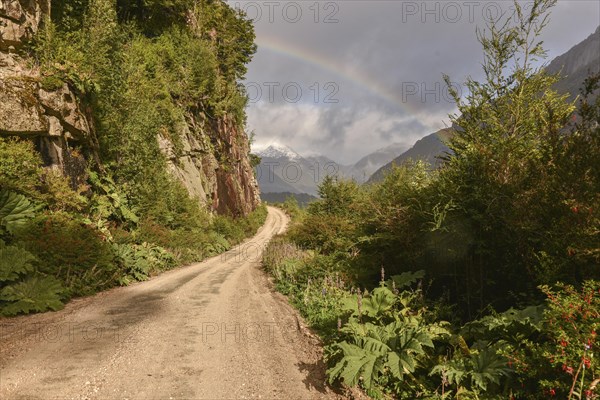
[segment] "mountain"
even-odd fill
[[[259,155],[264,158],[281,159],[286,159],[290,161],[297,161],[302,158],[300,155],[290,148],[284,145],[274,143],[270,145],[265,149],[257,153]]]
[[[445,143],[450,139],[452,128],[446,128],[428,135],[419,140],[408,150],[397,157],[392,161],[379,169],[369,178],[368,182],[375,182],[383,180],[386,173],[395,165],[401,165],[406,162],[411,160],[413,161],[422,160],[434,167],[438,166],[440,162],[438,156],[449,150]]]
[[[261,163],[256,169],[256,173],[263,200],[274,196],[265,196],[275,193],[307,194],[314,197],[318,195],[318,186],[326,175],[336,176],[346,179],[353,179],[359,183],[364,183],[373,172],[393,159],[404,151],[407,146],[400,144],[394,144],[380,149],[360,159],[355,165],[343,165],[325,156],[318,154],[302,156],[288,146],[277,144],[271,144],[266,148],[255,153],[261,157]]]
[[[324,176],[323,170],[328,162],[335,164],[332,160],[318,160],[314,158],[304,158],[287,146],[278,144],[272,144],[255,154],[261,157],[261,162],[256,168],[256,175],[261,193],[278,193],[287,192],[299,194],[304,193],[317,197],[317,189]]]
[[[261,200],[270,203],[282,203],[286,201],[290,197],[295,198],[298,204],[301,208],[305,208],[312,202],[318,200],[318,198],[305,193],[300,193],[280,192],[275,193],[261,193]]]
[[[600,25],[593,34],[563,54],[552,60],[546,68],[547,72],[554,74],[560,72],[563,78],[555,84],[555,88],[559,93],[569,93],[572,100],[576,97],[584,81],[589,75],[600,71]],[[452,128],[445,128],[422,138],[410,149],[379,169],[369,178],[368,182],[374,182],[381,181],[393,165],[400,165],[408,160],[423,160],[434,166],[440,165],[439,156],[449,149],[444,143],[448,141],[452,133]]]
[[[393,160],[408,149],[405,144],[395,143],[377,150],[359,160],[353,167],[353,172],[357,182],[361,183],[367,181],[368,178],[380,168]]]
[[[556,90],[562,93],[569,93],[572,99],[579,94],[579,90],[583,81],[592,73],[596,73],[600,71],[600,25],[595,32],[583,41],[571,48],[570,50],[551,61],[545,69],[550,73],[560,73],[563,77],[555,86]]]

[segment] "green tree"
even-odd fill
[[[457,227],[467,231],[468,241],[465,254],[456,270],[456,294],[463,297],[469,316],[489,305],[504,308],[533,290],[538,278],[532,270],[530,256],[536,245],[536,233],[526,225],[532,218],[523,219],[523,215],[533,211],[529,208],[524,208],[521,200],[539,188],[542,172],[549,161],[546,157],[554,138],[560,135],[575,107],[567,102],[567,96],[558,95],[551,87],[560,77],[548,74],[533,64],[546,57],[539,36],[548,21],[548,13],[556,0],[535,0],[527,13],[515,2],[515,15],[489,25],[489,30],[477,32],[484,51],[484,82],[478,82],[469,78],[466,83],[467,95],[463,100],[450,86],[460,113],[451,117],[457,128],[449,144],[451,155],[441,173],[441,204],[453,204],[455,209],[446,216],[446,227],[451,230]]]

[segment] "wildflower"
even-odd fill
[[[556,394],[555,388],[554,390],[553,388],[549,390],[549,394],[552,396],[555,396]]]
[[[383,266],[381,268],[381,282],[384,282],[385,280],[385,270]]]
[[[585,368],[589,369],[591,365],[591,360],[586,358],[584,358],[583,361],[584,368]]]

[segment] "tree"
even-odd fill
[[[454,204],[453,211],[446,216],[445,226],[451,230],[468,230],[467,251],[454,267],[457,273],[456,295],[464,298],[469,316],[490,304],[496,307],[503,308],[528,295],[538,279],[532,265],[539,248],[537,241],[539,234],[529,223],[539,220],[539,213],[526,206],[530,194],[538,190],[544,175],[552,145],[562,133],[574,109],[573,105],[567,102],[567,96],[557,94],[551,87],[560,77],[546,74],[542,68],[533,65],[545,57],[539,35],[548,22],[549,11],[557,0],[535,0],[527,14],[515,0],[515,15],[491,23],[486,30],[476,32],[483,47],[485,80],[481,83],[470,78],[465,83],[468,95],[462,100],[445,77],[460,114],[450,116],[457,129],[449,144],[451,154],[441,172],[441,204]]]

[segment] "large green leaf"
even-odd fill
[[[55,310],[62,308],[61,295],[64,289],[59,281],[52,277],[45,277],[36,275],[24,281],[7,286],[0,291],[0,300],[8,303],[0,310],[3,315],[14,315],[22,313],[28,313],[33,311],[40,312],[50,309]]]
[[[407,287],[411,285],[420,279],[424,279],[425,273],[422,269],[414,272],[405,272],[399,275],[395,275],[390,278],[394,283],[396,288],[399,289]],[[391,283],[387,286],[391,287]]]
[[[361,313],[370,317],[377,318],[381,317],[384,313],[392,308],[396,300],[396,295],[390,290],[384,287],[380,287],[373,290],[371,294],[366,296],[361,299],[362,304]],[[342,308],[345,310],[352,310],[355,315],[358,315],[358,300],[357,295],[351,295],[342,299]]]
[[[510,373],[510,369],[507,366],[507,361],[504,357],[497,354],[495,349],[491,348],[488,348],[476,354],[471,355],[471,359],[473,367],[471,374],[472,381],[472,385],[475,385],[484,390],[486,390],[489,383],[499,384],[501,377],[506,376]]]
[[[31,263],[36,259],[32,254],[25,250],[14,246],[4,246],[0,241],[0,283],[4,282],[17,280],[20,276],[33,271]]]
[[[358,346],[344,342],[340,342],[335,345],[342,350],[344,357],[332,368],[328,370],[330,381],[337,379],[343,379],[344,383],[349,386],[356,386],[361,378],[363,378],[363,384],[366,389],[371,387],[375,373],[375,367],[378,357],[378,355],[369,352]]]
[[[373,290],[371,296],[363,298],[363,311],[368,315],[372,317],[377,317],[382,315],[386,311],[390,309],[394,304],[396,297],[393,292],[386,288],[382,287]]]
[[[14,230],[25,224],[29,219],[34,217],[37,207],[28,200],[25,196],[5,190],[0,190],[0,226],[10,233],[14,232]]]

